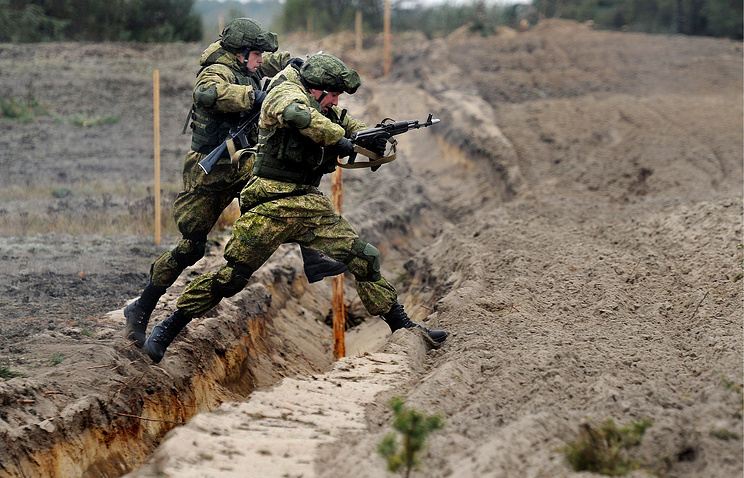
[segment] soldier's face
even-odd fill
[[[324,96],[320,99],[323,94],[323,90],[311,90],[315,97],[320,103],[322,112],[326,112],[330,107],[338,105],[338,98],[343,93],[337,92],[329,92]]]
[[[244,54],[239,53],[236,56],[240,62],[244,65],[247,70],[251,72],[255,72],[262,63],[264,58],[262,58],[263,52],[259,51],[251,50],[247,58],[246,58]]]

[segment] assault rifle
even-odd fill
[[[246,132],[250,132],[251,129],[257,125],[258,119],[260,112],[260,106],[250,112],[237,124],[230,128],[227,138],[220,145],[207,155],[204,159],[199,162],[199,166],[204,170],[205,174],[209,174],[214,166],[219,160],[228,146],[228,142],[238,139],[244,147],[248,145],[248,141],[246,136]]]
[[[349,157],[348,162],[338,165],[344,168],[358,168],[369,167],[374,171],[381,165],[394,160],[397,156],[396,150],[397,140],[392,137],[404,133],[412,129],[417,129],[431,126],[440,122],[440,119],[433,119],[433,115],[429,114],[425,123],[418,120],[402,121],[397,121],[387,118],[375,127],[357,132],[352,135],[351,140],[354,145],[354,151]],[[376,142],[381,139],[392,144],[390,155],[378,154],[370,150],[376,143]],[[358,152],[370,158],[370,162],[354,163]]]

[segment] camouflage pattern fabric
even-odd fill
[[[178,300],[177,307],[187,317],[198,317],[219,303],[222,297],[214,292],[237,280],[236,275],[242,276],[244,282],[265,262],[282,243],[295,242],[307,247],[319,250],[333,259],[347,263],[348,269],[356,278],[365,277],[368,272],[367,262],[350,254],[352,244],[358,237],[352,226],[342,217],[335,213],[332,202],[313,187],[310,193],[299,196],[293,196],[265,202],[244,213],[234,224],[231,238],[226,246],[224,256],[228,263],[215,273],[207,273],[192,281]],[[396,289],[384,277],[374,282],[356,280],[356,289],[363,304],[371,315],[381,315],[388,312],[397,299]],[[268,197],[312,187],[254,177],[241,195],[241,204],[254,204]]]
[[[199,243],[205,243],[207,236],[225,208],[236,198],[251,176],[254,157],[246,158],[237,168],[230,165],[229,158],[221,159],[207,176],[198,164],[206,155],[190,150],[186,156],[183,169],[183,187],[174,204],[173,217],[183,237],[173,249],[164,253],[152,263],[149,280],[157,287],[169,288],[189,264],[176,258],[192,258],[199,254]],[[197,77],[194,90],[198,87],[214,85],[217,93],[217,99],[211,110],[215,112],[237,112],[247,110],[253,106],[254,91],[262,77],[274,75],[287,65],[290,57],[289,51],[264,55],[264,62],[255,74],[248,76],[243,74],[235,55],[223,49],[217,41],[205,48],[199,63],[204,67]]]
[[[202,275],[189,284],[177,302],[178,309],[185,317],[192,318],[200,316],[219,303],[223,297],[232,295],[244,287],[250,277],[273,253],[282,243],[295,242],[309,248],[319,250],[335,260],[347,263],[348,269],[356,278],[355,286],[365,308],[371,315],[384,315],[397,301],[397,291],[384,277],[374,281],[366,281],[369,268],[368,262],[352,254],[352,244],[359,238],[352,226],[342,217],[335,212],[332,202],[311,185],[274,180],[253,176],[241,193],[240,203],[243,214],[234,224],[233,233],[225,249],[226,265],[216,272]],[[267,97],[263,104],[259,127],[266,129],[290,127],[283,122],[282,113],[290,103],[300,103],[312,108],[310,126],[301,130],[302,134],[324,145],[334,144],[344,135],[349,136],[358,129],[367,129],[365,124],[346,115],[343,126],[332,122],[320,112],[318,103],[301,83],[295,69],[289,66],[273,79]]]
[[[290,52],[268,53],[263,55],[263,62],[255,74],[247,75],[243,73],[242,68],[235,55],[222,48],[219,42],[214,42],[203,51],[199,63],[204,67],[197,77],[195,88],[201,86],[206,88],[213,85],[216,87],[217,97],[215,104],[205,110],[216,113],[235,112],[246,111],[252,107],[254,98],[254,90],[259,87],[258,82],[265,77],[273,77],[286,66],[290,58]]]
[[[302,105],[310,110],[311,121],[309,126],[298,131],[313,141],[323,146],[333,145],[344,136],[350,136],[355,132],[367,129],[366,124],[353,118],[347,114],[342,125],[335,124],[320,111],[320,105],[301,83],[299,74],[295,68],[288,66],[275,76],[269,86],[269,93],[263,103],[259,123],[259,128],[270,131],[274,129],[291,127],[285,120],[283,115],[286,108],[293,104]],[[336,117],[340,117],[342,111],[340,107],[333,106]]]
[[[253,166],[254,156],[249,156],[242,160],[237,169],[230,164],[216,164],[209,176],[197,165],[206,155],[190,151],[185,160],[183,176],[184,190],[179,193],[173,208],[173,217],[180,232],[184,236],[173,249],[162,254],[152,265],[150,281],[158,287],[168,288],[176,281],[185,267],[177,261],[176,256],[187,256],[192,253],[196,241],[190,238],[203,238],[201,242],[205,242],[208,234],[214,226],[225,208],[236,198],[251,176]]]

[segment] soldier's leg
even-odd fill
[[[165,252],[153,262],[150,271],[150,278],[141,296],[125,308],[124,313],[126,320],[124,335],[130,340],[134,340],[137,347],[142,347],[145,340],[145,333],[149,319],[159,299],[176,280],[184,270],[194,264],[203,257],[206,247],[207,235],[218,219],[222,212],[232,200],[233,191],[195,191],[182,191],[174,203],[173,215],[177,225],[183,236],[173,249]]]
[[[345,219],[341,218],[338,222],[322,226],[312,231],[315,236],[311,244],[332,257],[342,260],[346,263],[350,272],[355,276],[356,282],[355,286],[361,301],[370,314],[381,316],[393,331],[403,328],[416,328],[422,330],[433,343],[442,343],[448,335],[444,330],[430,330],[410,320],[402,306],[397,300],[397,290],[380,274],[381,262],[379,252],[376,247],[359,239],[353,229]]]
[[[240,217],[234,225],[232,235],[226,246],[224,255],[227,264],[214,273],[203,274],[189,284],[177,301],[177,310],[169,317],[156,325],[145,343],[146,352],[156,364],[161,360],[167,348],[179,332],[193,319],[202,315],[215,306],[225,297],[230,297],[241,291],[247,284],[252,274],[264,263],[292,232],[285,222],[268,217],[248,213]]]

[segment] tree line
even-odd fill
[[[741,0],[533,0],[533,7],[541,16],[574,19],[581,22],[592,20],[597,28],[636,31],[655,33],[674,33],[732,38],[742,40],[743,9]]]
[[[595,28],[724,37],[742,40],[742,0],[535,0],[521,4],[504,5],[480,0],[473,0],[464,4],[445,3],[435,6],[425,6],[413,0],[391,0],[391,27],[394,31],[419,30],[429,38],[443,36],[466,25],[484,35],[492,34],[497,24],[517,28],[524,19],[534,24],[537,19],[558,17],[580,21],[594,21]],[[203,41],[204,31],[202,16],[194,8],[195,0],[0,0],[0,41],[9,42],[66,41],[127,41],[148,42]],[[354,29],[356,12],[362,12],[364,32],[382,32],[385,0],[285,0],[282,12],[270,27],[278,32],[309,31],[321,35]],[[247,4],[245,10],[249,14],[253,7],[279,0],[263,0],[259,3]]]
[[[195,0],[0,0],[0,41],[9,42],[72,41],[125,41],[148,42],[202,41],[202,18],[191,10]]]

